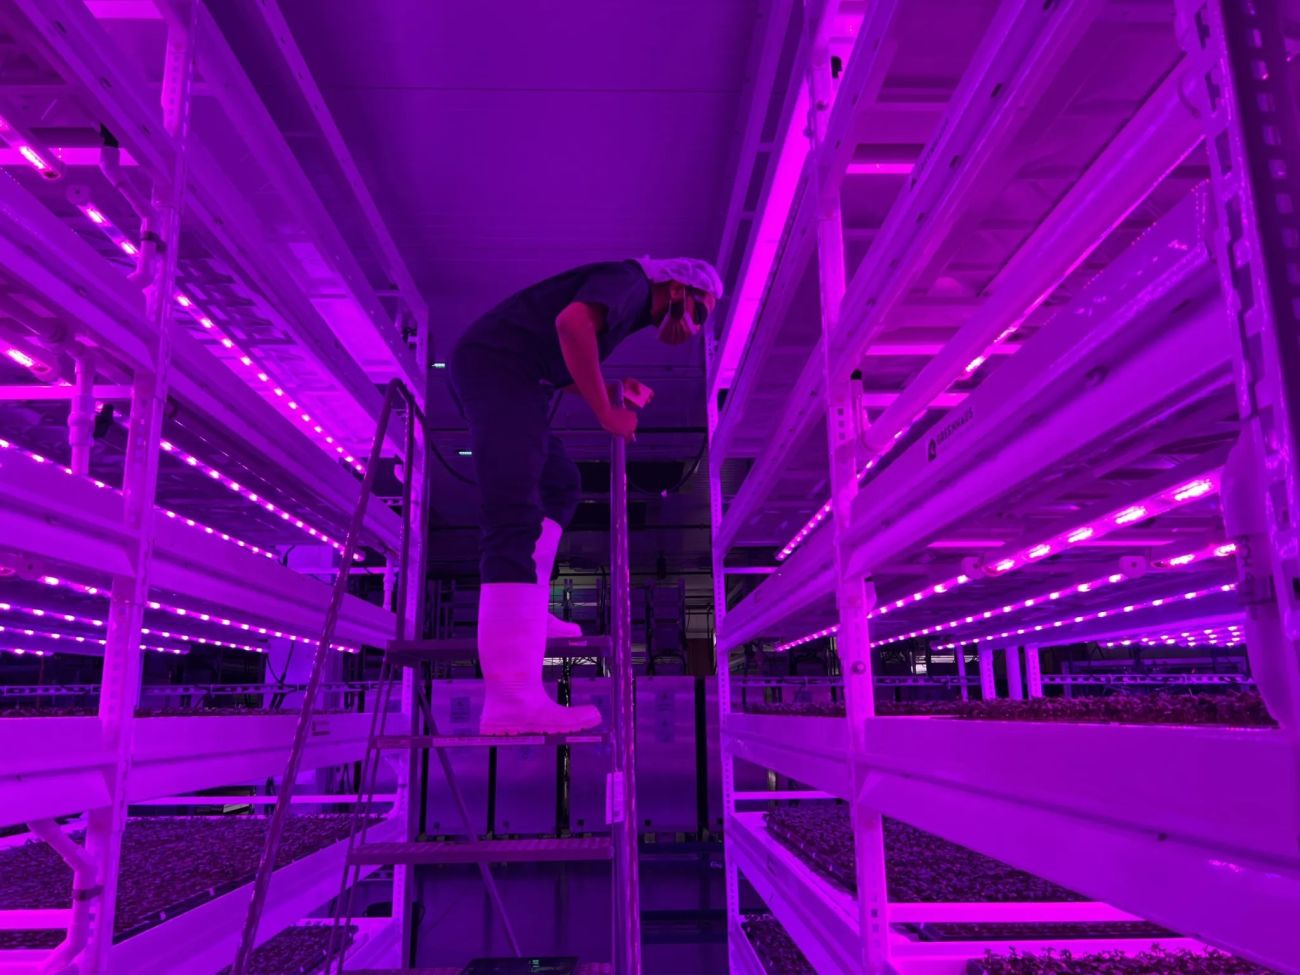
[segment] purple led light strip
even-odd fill
[[[22,636],[72,644],[87,644],[107,647],[107,640],[103,638],[89,637],[82,635],[73,635],[0,625],[0,633],[9,633],[15,637]],[[0,647],[0,649],[19,654],[28,653],[38,656],[44,656],[59,652],[58,650],[41,650],[24,647]],[[163,653],[181,654],[188,652],[182,648],[153,645],[141,643],[141,649]]]
[[[1214,593],[1236,591],[1236,583],[1222,585],[1165,597],[1159,597],[1140,603],[1129,604],[1117,610],[1103,610],[1041,624],[975,637],[969,637],[953,643],[939,645],[932,648],[938,650],[951,650],[968,645],[1034,634],[1062,627],[1125,614],[1144,609],[1154,608],[1187,600],[1191,600]]]
[[[192,315],[201,326],[216,335],[221,345],[238,356],[240,364],[251,370],[261,383],[272,385],[278,408],[298,425],[331,446],[342,459],[360,473],[365,474],[365,465],[336,442],[336,438],[326,433],[321,423],[303,410],[299,404],[287,397],[283,387],[274,385],[268,372],[216,325],[211,316],[200,310],[193,300],[182,293],[176,296],[177,303]],[[101,208],[88,203],[77,206],[83,215],[127,255],[133,257],[139,253],[139,247],[106,216]]]
[[[778,562],[788,558],[809,535],[830,516],[833,502],[827,501],[775,556]],[[869,461],[859,475],[860,482],[893,445],[910,431],[935,404],[951,393],[951,384],[947,389],[935,396],[933,400],[920,410],[913,420],[893,435],[889,444]],[[957,381],[970,379],[998,348],[1005,345],[1018,331],[1020,325],[1013,325],[1001,333],[988,347],[985,352],[971,361]],[[1014,354],[1021,346],[1008,344],[1009,354]]]
[[[176,302],[191,315],[200,326],[214,335],[222,346],[236,354],[239,362],[261,383],[269,387],[281,411],[305,430],[319,438],[328,446],[346,463],[359,473],[365,474],[365,464],[352,454],[310,414],[286,392],[285,388],[274,381],[264,366],[258,363],[215,323],[210,314],[203,311],[196,302],[184,293],[176,295]]]
[[[240,621],[233,618],[159,601],[152,600],[146,605],[149,610],[164,611],[194,621],[234,628],[262,636],[280,638],[310,646],[319,644],[313,638]],[[104,598],[108,597],[107,593],[94,586],[89,586],[47,575],[40,578],[43,583],[50,586],[68,589],[82,594]],[[46,615],[46,611],[14,605],[6,602],[0,604],[0,610],[15,609],[37,615]],[[69,622],[87,622],[86,618],[72,617],[67,614],[49,613],[53,617],[61,616]],[[360,648],[335,642],[334,648],[346,652],[354,652]],[[103,620],[89,620],[90,625],[103,626]],[[196,637],[185,636],[178,638],[192,639],[196,642],[202,642]]]
[[[1148,634],[1128,639],[1106,641],[1100,645],[1108,648],[1125,647],[1137,644],[1144,646],[1176,645],[1187,646],[1231,646],[1240,644],[1244,638],[1239,625],[1231,624],[1226,626]]]
[[[0,602],[0,611],[22,613],[50,621],[59,621],[84,625],[102,629],[105,625],[105,620],[5,602]],[[259,653],[265,652],[265,648],[252,645],[220,640],[189,632],[163,630],[141,627],[141,634],[149,636],[157,636],[167,639],[173,639],[213,646]],[[78,635],[62,634],[64,638],[84,643],[84,639]]]
[[[872,642],[871,648],[886,646],[1014,612],[1043,603],[1093,591],[1105,585],[1118,584],[1131,579],[1123,574],[1115,573],[1092,580],[1017,601],[1013,603],[950,620],[904,634]],[[1235,543],[1212,543],[1196,551],[1155,561],[1152,568],[1163,570],[1179,568],[1210,557],[1221,558],[1236,553]],[[777,646],[773,652],[780,652],[837,633],[839,628],[837,624]],[[874,618],[878,615],[873,611],[867,618]]]
[[[1153,518],[1181,504],[1205,498],[1219,492],[1219,473],[1217,469],[1166,490],[1155,493],[1140,502],[1117,509],[1103,516],[1020,549],[1012,554],[984,563],[979,569],[987,576],[998,577],[1078,545],[1095,541],[1115,531]],[[946,592],[971,580],[964,574],[923,589],[872,611],[867,618],[872,618]]]
[[[184,521],[188,526],[200,529],[206,533],[222,539],[254,553],[275,560],[276,554],[189,518],[159,506],[158,510],[170,518]],[[36,463],[48,464],[70,476],[78,477],[70,467],[59,465],[40,454],[20,447],[4,439],[0,439],[0,449],[9,449],[17,451]],[[119,490],[98,479],[86,478],[98,488],[112,491],[120,495]]]
[[[343,544],[257,494],[214,467],[163,439],[160,443],[161,448],[187,465],[208,475],[209,478],[237,495],[262,507],[267,511],[277,515],[288,524],[305,532],[316,541],[323,542],[341,553],[344,548]],[[362,557],[361,553],[356,553],[353,558],[359,561]]]
[[[1131,578],[1120,573],[1116,573],[1041,594],[991,609],[939,623],[904,634],[872,642],[871,647],[884,646],[954,628],[1026,609],[1045,602],[1054,601],[1076,594],[1084,594],[1108,585],[1123,583]],[[1237,547],[1232,543],[1217,543],[1193,552],[1154,562],[1153,567],[1163,570],[1180,568],[1208,557],[1226,557],[1235,553]]]

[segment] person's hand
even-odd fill
[[[648,406],[654,396],[654,391],[648,386],[635,379],[630,378],[623,381],[625,400],[634,407],[639,409]]]
[[[638,421],[637,414],[631,410],[621,407],[611,406],[608,412],[599,418],[602,427],[613,436],[620,437],[626,440],[634,440]]]

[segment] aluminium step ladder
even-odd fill
[[[641,961],[637,818],[635,796],[635,698],[633,685],[625,441],[614,437],[611,462],[611,619],[609,636],[548,640],[547,658],[600,658],[611,685],[610,708],[600,729],[574,734],[499,737],[440,735],[431,707],[427,684],[430,664],[476,657],[475,639],[404,640],[404,616],[399,612],[397,638],[386,647],[358,789],[360,801],[355,808],[323,971],[343,975],[346,950],[343,928],[353,920],[355,896],[364,867],[475,863],[516,957],[520,955],[519,945],[489,865],[494,863],[610,860],[613,963],[580,966],[581,972],[640,975]],[[474,826],[449,757],[451,749],[516,747],[530,745],[578,746],[609,745],[611,762],[606,778],[606,818],[610,836],[542,839],[482,839]],[[371,487],[392,404],[403,395],[411,415],[425,422],[405,388],[395,381],[390,384],[368,468],[312,674],[257,877],[233,975],[241,975],[254,944],[293,787],[305,748],[326,648],[330,644]],[[405,840],[394,842],[368,842],[367,835],[375,821],[376,779],[384,752],[397,750],[409,754]],[[422,756],[436,756],[460,819],[461,837],[455,841],[422,839],[418,831],[420,800],[427,792]],[[389,733],[388,724],[395,688],[411,687],[414,706],[409,729]],[[404,523],[398,602],[401,607],[410,581],[427,597],[424,580],[410,580],[410,534],[426,530]],[[414,974],[414,928],[406,923],[402,940],[402,968],[383,970],[382,975]],[[622,405],[622,387],[612,385],[611,401]],[[411,511],[408,482],[403,502],[404,513]],[[423,598],[414,631],[422,633]],[[413,423],[408,423],[408,451],[412,450]],[[394,920],[400,917],[394,900]]]

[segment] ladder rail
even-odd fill
[[[360,879],[360,866],[351,866],[351,855],[359,841],[364,844],[372,818],[378,767],[381,759],[373,747],[377,736],[385,732],[392,698],[392,671],[386,655],[381,663],[379,690],[375,697],[366,752],[357,784],[358,794],[362,801],[353,807],[347,847],[343,860],[339,894],[335,902],[326,954],[327,970],[338,959],[337,971],[341,973],[343,964],[342,925],[353,916],[356,887]],[[404,442],[406,463],[401,496],[403,527],[398,556],[398,577],[394,603],[397,608],[396,639],[404,639],[406,635],[406,612],[410,581],[411,517],[415,464],[415,436],[417,412],[408,413]],[[422,632],[423,600],[417,607],[414,631]],[[387,430],[379,430],[376,443],[382,443]],[[422,486],[427,488],[427,465],[423,465],[425,480]]]
[[[394,406],[399,397],[405,400],[409,418],[408,445],[413,442],[415,422],[424,427],[426,421],[409,389],[400,380],[394,379],[386,387],[368,462],[346,537],[339,570],[325,616],[322,637],[316,649],[285,773],[280,783],[240,940],[230,975],[245,975],[255,943],[286,819],[291,806],[290,800],[310,732],[316,699],[327,656],[331,651],[356,549],[364,529],[365,519]],[[409,556],[411,526],[409,476],[404,487],[402,553]],[[405,605],[397,615],[397,631],[403,634],[405,625]],[[407,455],[407,471],[414,468],[413,455]],[[404,581],[408,567],[403,563],[399,569]]]
[[[627,445],[623,439],[613,436],[611,464],[611,651],[608,660],[612,684],[612,773],[609,789],[618,789],[621,795],[611,797],[613,854],[612,882],[614,975],[641,975],[641,957],[638,841],[639,837],[635,779],[635,695],[632,668],[630,583],[626,462]],[[624,400],[622,382],[609,384],[611,404],[621,406]]]

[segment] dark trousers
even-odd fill
[[[549,432],[550,389],[544,387],[526,362],[503,353],[471,345],[457,346],[449,364],[453,395],[469,426],[480,505],[481,546],[480,569],[482,583],[537,581],[533,554],[544,516],[565,527],[571,521],[580,497],[581,483],[577,467],[567,455],[561,442]]]

